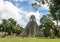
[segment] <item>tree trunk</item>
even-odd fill
[[[58,20],[56,20],[57,26],[58,28]]]

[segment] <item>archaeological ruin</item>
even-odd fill
[[[30,20],[25,28],[22,33],[24,33],[22,34],[28,37],[34,37],[38,36],[38,30],[39,32],[37,21],[36,23],[36,19],[34,15],[31,15]]]

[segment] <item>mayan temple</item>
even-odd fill
[[[24,30],[25,35],[29,37],[36,37],[38,34],[38,27],[35,16],[33,15],[31,15],[30,20]]]

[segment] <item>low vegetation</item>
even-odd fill
[[[40,36],[40,38],[22,38],[18,37],[16,38],[0,38],[0,42],[60,42],[60,39],[56,38],[57,39],[50,39],[44,38],[43,40]]]

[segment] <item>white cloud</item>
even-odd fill
[[[40,22],[40,19],[42,16],[38,11],[36,12],[26,12],[24,15],[24,12],[21,20],[21,24],[25,27],[29,21],[31,15],[34,15],[36,17],[36,21],[39,26]]]
[[[36,18],[36,20],[39,26],[40,22],[39,23],[41,16],[42,18],[41,12],[40,14],[37,10],[37,12],[30,12],[26,14],[26,18],[28,18],[29,19],[31,15],[34,15]]]
[[[35,3],[37,1],[35,0],[29,0],[31,4],[32,3]]]
[[[0,0],[1,4],[0,2],[0,20],[3,19],[13,18],[14,19],[19,23],[19,22],[21,19],[22,18],[21,13],[23,12],[22,9],[20,9],[13,5],[11,2]]]
[[[47,2],[46,4],[43,5],[42,3],[41,6],[43,9],[49,10],[49,7]],[[30,4],[37,2],[39,4],[36,0],[29,0],[30,2]]]
[[[60,20],[58,23],[59,27],[60,25]]]
[[[19,2],[28,1],[26,0],[14,0],[17,1],[21,1]]]
[[[12,18],[16,20],[18,24],[19,24],[24,27],[25,27],[28,22],[29,19],[31,15],[35,15],[35,16],[37,20],[36,20],[38,24],[40,24],[39,21],[41,17],[40,13],[38,11],[36,12],[31,12],[25,11],[21,8],[22,7],[18,8],[11,3],[11,2],[0,0],[0,21],[1,23],[1,19],[5,19]]]
[[[44,9],[47,10],[49,10],[49,7],[47,3],[43,5],[40,6]]]
[[[52,21],[56,24],[54,25],[57,25],[56,19],[55,21]],[[60,26],[60,21],[58,21],[58,25]]]

